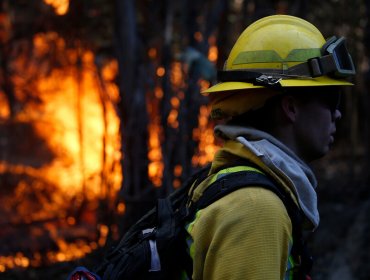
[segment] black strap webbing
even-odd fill
[[[310,271],[312,264],[311,256],[307,253],[302,234],[302,230],[303,214],[290,195],[273,181],[272,179],[261,173],[253,171],[239,171],[224,175],[223,177],[217,180],[207,187],[200,199],[192,206],[190,213],[194,214],[197,210],[205,208],[214,202],[232,192],[245,187],[255,186],[264,188],[269,190],[276,194],[281,199],[284,204],[292,223],[293,233],[292,231],[294,241],[293,245],[292,252],[300,257],[301,261],[300,267],[298,268],[297,275],[306,275]]]
[[[221,82],[236,81],[251,82],[255,82],[256,78],[257,78],[264,74],[260,72],[250,71],[230,70],[228,71],[218,71],[217,74],[217,80]]]
[[[236,172],[230,173],[217,180],[207,187],[203,194],[199,200],[196,204],[197,209],[203,209],[217,200],[238,189],[251,186],[256,186],[265,188],[270,190],[274,192],[285,203],[288,197],[284,192],[280,190],[272,180],[265,175],[258,172],[252,171],[240,171]],[[294,207],[298,210],[297,206]]]

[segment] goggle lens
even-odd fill
[[[331,75],[338,77],[343,77],[350,76],[355,74],[355,68],[351,57],[348,51],[345,43],[345,39],[342,37],[338,39],[335,37],[331,37],[323,47],[323,51],[324,55],[327,54],[332,55],[333,59],[335,63],[335,69]]]

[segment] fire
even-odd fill
[[[43,68],[37,68],[31,64],[27,69],[28,73],[23,69],[24,59],[19,56],[12,66],[25,76],[31,73],[35,78],[33,82],[33,92],[37,92],[38,103],[25,102],[23,109],[14,116],[13,123],[22,124],[32,124],[32,129],[37,136],[44,141],[52,156],[48,162],[39,166],[25,165],[0,160],[0,174],[10,174],[19,180],[12,191],[12,195],[0,196],[0,213],[4,214],[0,220],[1,224],[26,224],[29,229],[30,238],[41,238],[54,244],[55,249],[25,250],[33,252],[27,254],[19,252],[12,255],[0,256],[0,272],[17,267],[36,266],[80,258],[105,244],[109,229],[107,225],[97,225],[96,213],[100,199],[112,202],[121,185],[122,174],[119,162],[122,156],[120,152],[119,121],[115,108],[119,95],[114,79],[117,73],[117,62],[109,61],[98,70],[94,62],[95,58],[93,53],[87,50],[75,49],[67,49],[65,42],[55,33],[36,34],[34,41],[34,60],[48,53],[49,42],[53,42],[58,47],[58,55],[65,55],[67,63],[58,68],[51,69],[49,75],[34,75],[45,72]],[[6,122],[9,117],[9,105],[5,103],[4,94],[0,92],[0,118]],[[14,76],[13,81],[19,99],[25,98],[23,77]],[[66,239],[65,234],[69,231],[76,237]],[[17,233],[15,229],[7,229],[10,235]],[[81,61],[81,66],[77,68],[77,60]],[[84,229],[87,225],[89,232]],[[34,246],[31,241],[29,246]]]
[[[216,38],[215,36],[211,36],[208,41],[210,46],[209,48],[208,57],[208,58],[211,62],[216,63],[218,58],[218,48],[216,44]]]
[[[154,186],[159,187],[162,185],[162,179],[164,167],[161,145],[163,135],[159,109],[159,102],[163,97],[163,90],[159,87],[155,87],[153,94],[154,98],[149,98],[147,106],[150,117],[150,122],[148,127],[149,135],[149,149],[148,158],[150,162],[148,166],[148,174]],[[207,106],[201,106],[198,118],[198,127],[193,130],[193,139],[199,142],[198,150],[192,159],[192,165],[197,166],[204,165],[212,160],[215,153],[218,147],[215,143],[215,139],[213,133],[213,125],[209,120],[210,108]],[[179,129],[179,111],[182,99],[184,99],[186,86],[184,73],[187,69],[185,65],[180,62],[172,62],[170,69],[170,83],[173,94],[170,100],[171,108],[167,117],[167,122],[168,126],[174,129]],[[181,185],[182,166],[178,165],[174,169],[174,179],[172,184],[175,189]],[[211,47],[209,53],[209,59],[214,62],[217,60],[218,51],[215,45],[216,41],[214,36],[210,40]],[[200,91],[207,89],[211,84],[207,81],[200,79],[199,82]],[[157,76],[162,77],[167,71],[162,67],[158,67],[156,71]],[[149,57],[154,58],[156,53],[155,49],[150,49],[148,52]]]
[[[150,115],[148,127],[149,140],[148,143],[148,157],[149,161],[148,168],[148,177],[152,182],[155,187],[160,187],[162,184],[162,180],[164,167],[163,160],[161,144],[162,131],[160,114],[159,109],[159,103],[162,98],[164,94],[162,89],[159,85],[154,88],[154,91],[148,94],[147,105],[148,114]],[[164,76],[166,72],[164,66],[159,66],[156,70],[156,75],[160,78]],[[157,56],[157,50],[154,48],[150,48],[148,51],[148,57],[154,60]]]
[[[163,67],[158,67],[156,72],[157,74],[157,76],[162,77],[165,75],[165,68]]]
[[[66,14],[69,8],[69,0],[44,0],[45,3],[52,6],[55,10],[55,11],[58,15],[62,15]]]
[[[172,109],[171,110],[167,119],[167,122],[172,128],[177,129],[179,126],[178,118],[179,110],[181,99],[183,99],[183,93],[182,89],[185,87],[184,80],[182,65],[180,62],[175,62],[172,64],[170,77],[171,85],[173,90],[176,95],[172,97],[170,101]]]
[[[149,146],[148,158],[150,162],[148,166],[148,175],[154,186],[159,187],[162,185],[162,179],[164,167],[162,151],[161,145],[163,132],[162,131],[161,121],[159,109],[159,103],[163,96],[163,90],[158,85],[154,90],[153,97],[148,99],[147,105],[149,114],[151,116],[148,127],[149,135],[149,139],[148,148]],[[178,117],[181,101],[184,97],[184,93],[181,89],[185,86],[182,65],[180,62],[175,62],[171,65],[170,72],[170,78],[171,86],[175,95],[170,99],[171,109],[167,118],[167,124],[174,129],[178,129],[179,125]],[[157,77],[163,77],[167,71],[163,67],[158,67],[156,71]],[[154,49],[150,49],[148,55],[151,57],[157,54]],[[173,184],[177,186],[180,184],[178,180]]]
[[[192,164],[195,166],[202,166],[206,164],[212,160],[216,151],[217,151],[218,147],[215,143],[215,138],[213,133],[213,129],[212,125],[210,125],[208,120],[210,112],[210,108],[207,106],[201,106],[200,111],[198,118],[199,126],[193,130],[193,139],[199,141],[198,153],[192,157]]]
[[[149,149],[148,158],[150,162],[148,166],[148,174],[150,179],[156,187],[160,187],[162,183],[162,176],[164,167],[162,159],[161,143],[160,139],[162,132],[160,124],[160,119],[157,115],[149,124],[148,131],[149,129]]]
[[[192,164],[195,166],[200,166],[204,165],[209,162],[213,159],[214,155],[218,148],[213,132],[213,124],[209,122],[210,108],[211,107],[203,105],[205,106],[201,106],[198,118],[198,127],[193,130],[193,140],[199,141],[198,152],[192,159]],[[216,63],[218,58],[218,48],[216,44],[216,36],[211,36],[208,40],[210,47],[209,46],[208,58],[211,62]],[[208,81],[201,79],[198,82],[201,92],[209,88],[210,84]]]
[[[5,99],[5,94],[0,91],[0,120],[9,118],[10,112],[9,105]]]
[[[10,174],[19,180],[12,187],[12,194],[0,198],[0,217],[0,224],[25,225],[29,229],[27,233],[36,240],[46,240],[53,245],[51,250],[50,244],[34,249],[26,248],[20,252],[14,252],[0,256],[0,272],[17,267],[37,266],[80,258],[106,243],[108,233],[117,234],[119,228],[115,225],[109,226],[98,221],[96,213],[101,201],[106,201],[110,206],[121,185],[122,177],[120,162],[123,156],[120,152],[119,121],[115,108],[119,98],[119,90],[114,82],[118,69],[117,61],[111,60],[99,66],[95,65],[95,55],[90,51],[77,46],[73,49],[69,48],[63,38],[54,32],[36,34],[33,39],[33,51],[31,61],[21,56],[14,60],[12,67],[15,73],[23,73],[12,78],[18,100],[26,100],[25,87],[30,86],[32,91],[37,97],[38,102],[24,102],[24,107],[14,116],[10,116],[10,106],[7,102],[4,93],[0,91],[0,121],[10,121],[20,124],[31,124],[32,130],[44,143],[51,155],[49,161],[38,166],[22,163],[12,163],[0,158],[0,174]],[[161,187],[164,167],[162,150],[163,136],[162,122],[165,121],[172,130],[179,130],[179,110],[186,91],[185,77],[186,70],[182,62],[173,62],[169,69],[159,65],[154,72],[158,80],[169,74],[171,88],[170,109],[167,119],[161,121],[160,104],[164,96],[163,89],[158,84],[148,98],[147,107],[150,117],[148,128],[149,135],[148,174],[154,186]],[[203,165],[211,161],[217,148],[213,134],[212,124],[208,121],[209,111],[208,106],[201,106],[198,118],[199,127],[193,130],[193,139],[199,142],[199,150],[192,160],[193,165]],[[56,55],[61,63],[58,68],[50,68],[42,63],[33,63],[48,55],[50,51],[50,45],[54,46]],[[52,5],[60,16],[68,12],[69,1],[44,0],[48,5]],[[174,177],[173,184],[175,188],[180,186],[184,168],[177,164],[174,169]],[[215,42],[211,40],[208,58],[214,63],[217,59],[218,53]],[[119,214],[124,214],[127,206],[123,203],[119,203],[115,209]],[[150,48],[147,55],[154,60],[158,55],[156,48]],[[200,79],[199,87],[203,90],[209,87],[209,82]],[[201,32],[194,34],[198,40],[203,40]],[[15,233],[17,229],[8,229],[9,236]],[[32,76],[32,85],[28,84],[31,79],[27,78]],[[73,230],[73,234],[67,230]]]

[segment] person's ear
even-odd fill
[[[297,101],[293,96],[287,95],[288,96],[283,96],[281,100],[281,108],[284,115],[288,121],[292,122],[292,123],[296,121],[298,112],[298,105]]]

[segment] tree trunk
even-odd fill
[[[145,198],[152,187],[148,179],[147,163],[148,165],[147,152],[147,146],[148,140],[147,125],[148,121],[146,105],[144,85],[145,79],[145,65],[142,64],[140,48],[137,31],[135,0],[116,0],[116,50],[119,67],[118,83],[120,91],[121,100],[120,104],[121,116],[122,151],[123,155],[122,165],[123,169],[123,185],[120,194],[126,204],[126,212],[122,226],[123,229],[127,228],[143,214],[149,206]],[[141,200],[145,205],[139,205]]]

